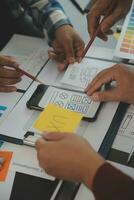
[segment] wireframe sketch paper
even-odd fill
[[[84,93],[75,91],[72,91],[64,89],[53,87],[49,87],[39,103],[39,106],[43,108],[47,106],[48,102],[49,103],[55,104],[72,111],[80,113],[84,115],[84,117],[91,118],[93,118],[94,117],[97,110],[100,104],[99,102],[95,102],[91,101],[91,98]]]
[[[1,54],[6,55],[8,55],[14,57],[18,63],[19,63],[21,68],[30,73],[34,76],[38,75],[37,74],[41,69],[47,60],[48,58],[48,52],[47,54],[48,47],[47,43],[45,40],[38,38],[20,35],[14,35],[6,46],[1,52]],[[26,90],[32,81],[32,80],[25,76],[22,76],[22,78],[21,82],[17,83],[16,86],[21,89]]]
[[[97,60],[84,58],[79,64],[77,63],[73,65],[69,65],[69,66],[66,71],[62,79],[61,78],[61,83],[64,84],[74,86],[77,88],[81,88],[79,89],[84,90],[88,84],[89,83],[90,83],[97,73],[98,73],[104,69],[108,68],[115,64],[110,62]]]

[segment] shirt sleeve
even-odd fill
[[[134,200],[134,180],[129,177],[111,165],[107,163],[106,163],[100,167],[95,176],[93,184],[93,192],[96,198],[96,200]]]
[[[69,19],[66,15],[62,7],[57,0],[21,0],[21,6],[22,4],[24,8],[28,9],[29,13],[32,17],[35,24],[42,30],[43,30],[45,35],[50,42],[54,40],[55,34],[55,30],[61,26],[67,24],[71,25],[71,23]]]

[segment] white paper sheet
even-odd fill
[[[49,60],[49,61],[45,66],[41,72],[38,76],[37,78],[47,85],[57,86],[63,88],[70,89],[74,90],[81,91],[81,89],[68,85],[63,84],[65,85],[63,85],[61,82],[61,80],[65,72],[66,71],[60,72],[58,69],[58,63],[52,60]]]
[[[36,81],[28,90],[24,95],[19,102],[8,116],[5,121],[1,124],[0,129],[0,134],[5,134],[3,135],[13,137],[13,133],[14,133],[14,137],[19,139],[23,140],[24,136],[24,135],[26,132],[24,128],[26,124],[29,120],[34,114],[34,111],[27,109],[26,104],[26,103],[29,99],[33,93],[36,88],[38,84]]]
[[[118,131],[118,133],[113,144],[112,148],[128,153],[130,153],[132,149],[134,146],[134,105],[131,105],[128,109],[126,114],[124,118]]]
[[[47,50],[48,52],[48,46],[45,40],[43,39],[26,36],[18,35],[14,35],[6,46],[2,51],[1,54],[6,55],[13,56],[20,65],[20,67],[34,76],[38,75],[37,74],[41,69],[47,60],[48,59],[48,55]],[[32,80],[24,75],[23,74],[21,82],[17,83],[16,86],[21,89],[26,90],[30,84],[31,84]]]
[[[77,63],[73,65],[69,65],[69,66],[66,71],[61,81],[61,83],[69,85],[74,86],[83,90],[85,89],[89,82],[91,82],[94,77],[95,77],[98,72],[102,71],[102,70],[107,68],[110,67],[116,63],[114,63],[103,61],[97,60],[84,58],[81,63]]]
[[[100,146],[101,145],[106,134],[108,129],[115,114],[118,107],[119,103],[114,102],[112,103],[109,102],[109,103],[104,104],[101,111],[100,110],[99,116],[95,122],[89,124],[84,134],[84,136],[89,142],[96,151],[98,151]]]
[[[1,200],[9,200],[10,199],[10,195],[11,193],[14,180],[15,176],[15,172],[11,170],[9,170],[5,181],[4,182],[0,182],[0,192]]]
[[[107,48],[95,46],[91,46],[86,55],[86,57],[88,57],[97,58],[98,60],[98,58],[106,60],[115,60],[114,55],[114,49]]]
[[[120,170],[127,175],[133,178],[134,178],[134,169],[131,167],[129,167],[125,165],[121,165],[121,164],[109,161],[108,162],[110,163],[115,167]]]
[[[13,156],[11,162],[10,169],[14,171],[23,173],[28,174],[39,177],[51,180],[54,180],[55,178],[46,174],[44,170],[40,168],[38,162],[37,158],[37,154],[35,148],[30,147],[23,145],[17,145],[10,143],[5,142],[2,147],[2,150],[11,151],[13,152]]]
[[[99,102],[95,102],[91,101],[90,97],[83,93],[73,91],[65,90],[53,87],[49,87],[46,92],[45,94],[41,100],[39,104],[40,107],[44,108],[49,103],[53,103],[62,107],[68,109],[72,111],[81,113],[82,114],[86,117],[88,118],[92,118],[94,117],[97,110],[100,104]]]
[[[22,93],[14,92],[12,93],[0,93],[0,124],[5,120],[16,104],[22,96],[23,95]],[[4,105],[5,109],[4,111],[3,109],[2,111],[1,106],[3,107]]]

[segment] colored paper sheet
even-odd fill
[[[12,156],[13,153],[11,152],[4,151],[0,151],[0,157],[4,158],[5,160],[4,164],[3,165],[1,170],[0,171],[0,182],[5,181],[8,171],[10,163]]]
[[[115,56],[124,58],[129,59],[134,59],[134,1],[133,1],[131,9],[125,20],[121,34],[118,42],[116,47]]]
[[[75,131],[75,130],[77,126],[80,122],[83,116],[82,114],[70,111],[70,110],[65,109],[53,104],[48,104],[48,105],[44,110],[39,116],[36,121],[34,125],[34,128],[41,132],[46,131],[50,131],[67,132],[71,132]]]

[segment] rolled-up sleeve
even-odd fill
[[[29,13],[32,17],[34,22],[38,28],[42,29],[43,30],[45,35],[48,39],[49,41],[53,41],[55,36],[55,30],[61,26],[67,24],[71,25],[71,23],[69,19],[66,15],[62,7],[58,1],[54,0],[21,0],[21,4],[27,9],[28,9]]]
[[[95,176],[92,189],[94,194],[96,198],[96,200],[134,200],[134,180],[129,177],[121,172],[121,171],[115,168],[111,165],[107,163],[106,163],[100,167]]]

